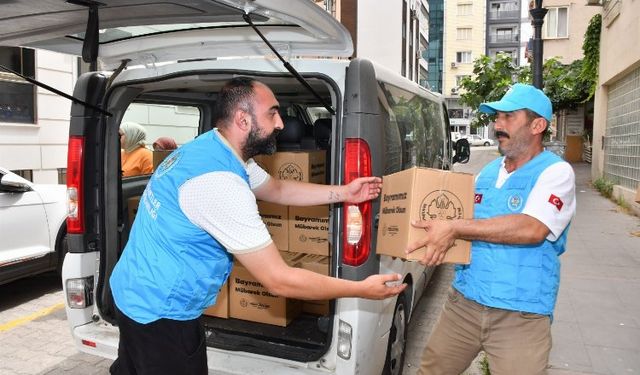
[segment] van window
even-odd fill
[[[146,132],[145,147],[149,150],[154,151],[154,143],[161,138],[165,138],[160,144],[165,144],[167,139],[173,140],[177,147],[188,142],[197,136],[201,117],[200,108],[192,106],[160,104],[138,103],[132,103],[127,109],[123,117],[122,122],[134,122],[140,124]],[[154,156],[154,169],[161,159],[158,152]],[[161,147],[156,147],[156,151],[162,150],[171,151]],[[166,152],[163,156],[167,156]]]
[[[383,114],[387,112],[385,117],[386,149],[388,155],[394,155],[394,150],[400,150],[401,161],[391,157],[385,161],[385,173],[391,173],[416,166],[442,169],[445,156],[445,145],[444,120],[441,105],[426,98],[380,81],[380,88],[383,95],[379,98]]]

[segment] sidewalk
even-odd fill
[[[553,347],[550,358],[550,375],[613,374],[640,374],[640,218],[621,212],[615,204],[602,196],[590,186],[590,164],[578,163],[573,165],[576,175],[577,214],[571,225],[566,252],[561,257],[562,268],[560,290],[552,329]]]

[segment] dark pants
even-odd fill
[[[198,319],[186,321],[179,321],[167,319],[162,319],[146,324],[137,323],[116,309],[116,317],[120,332],[118,357],[110,368],[110,373],[116,375],[152,375],[183,375],[208,374],[204,330]]]

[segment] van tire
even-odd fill
[[[392,323],[390,330],[385,363],[382,373],[382,375],[402,375],[404,363],[406,352],[406,342],[408,319],[407,299],[405,293],[403,293],[398,296],[394,312]]]
[[[484,142],[484,146],[490,146],[490,142]]]

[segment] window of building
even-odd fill
[[[28,170],[24,169],[26,170],[11,170],[13,173],[31,182],[33,182],[33,170]]]
[[[471,40],[472,38],[472,28],[457,28],[457,39],[460,40]]]
[[[557,7],[555,8],[548,8],[548,12],[545,18],[544,24],[545,36],[548,38],[564,38],[568,37],[568,7]]]
[[[509,42],[513,41],[513,38],[514,32],[513,28],[498,28],[496,31],[496,41],[499,42]]]
[[[61,184],[66,185],[67,181],[67,169],[65,168],[58,168],[58,184]]]
[[[472,63],[472,52],[470,51],[462,51],[460,52],[456,52],[456,62],[459,63]]]
[[[34,124],[36,117],[36,95],[35,86],[27,82],[21,78],[13,74],[0,70],[0,122],[11,123],[19,123]],[[26,49],[15,47],[0,47],[0,64],[19,73],[31,78],[35,78],[35,51],[30,49]]]
[[[457,7],[458,12],[457,15],[460,16],[472,15],[472,4],[458,4]]]

